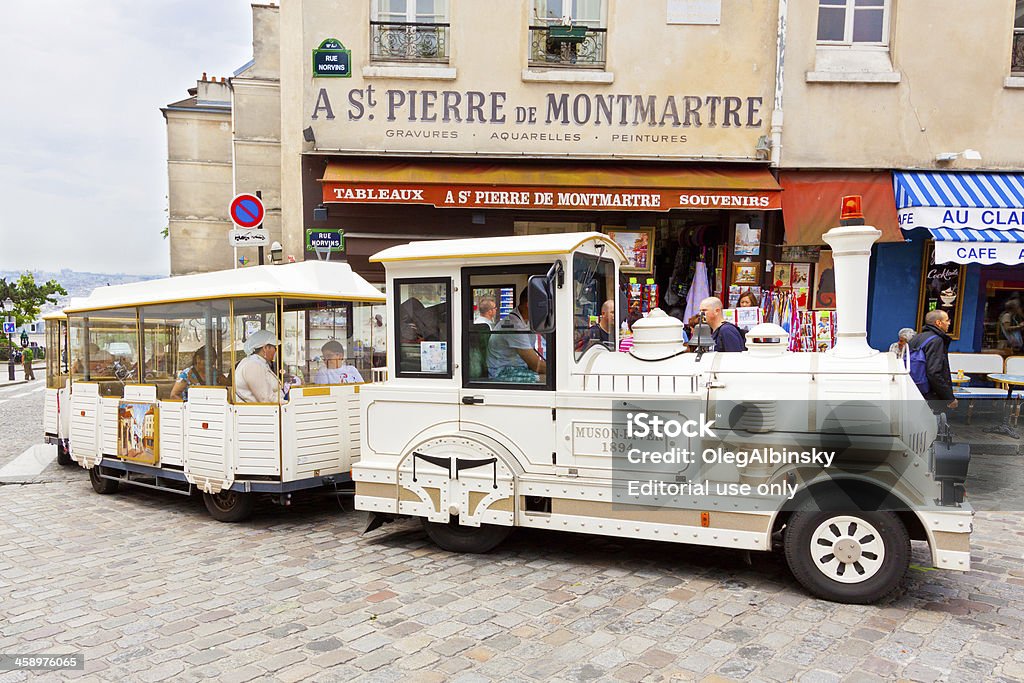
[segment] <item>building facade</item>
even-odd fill
[[[1011,294],[1024,286],[1017,263],[936,264],[952,247],[945,239],[1010,241],[1024,201],[1018,176],[1024,169],[1024,128],[1017,123],[1024,98],[1024,1],[1008,0],[966,4],[950,0],[823,0],[816,2],[729,0],[520,0],[498,3],[451,0],[288,0],[280,6],[254,5],[254,60],[229,81],[232,105],[233,192],[263,190],[271,233],[295,259],[324,257],[306,246],[309,233],[345,233],[342,257],[374,282],[383,274],[368,256],[393,244],[419,239],[596,229],[615,232],[636,255],[632,276],[656,285],[659,306],[685,308],[699,270],[709,273],[709,290],[729,301],[743,291],[788,296],[806,308],[832,309],[829,254],[820,235],[836,222],[840,197],[862,194],[866,219],[884,232],[873,253],[870,341],[885,349],[901,327],[918,327],[926,310],[940,305],[954,315],[958,350],[1006,349],[994,322]],[[969,57],[950,58],[949,45],[972,44]],[[1000,225],[981,223],[985,211],[1003,211]],[[947,208],[974,223],[950,224]]]

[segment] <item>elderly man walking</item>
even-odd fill
[[[948,333],[950,319],[947,313],[941,310],[932,310],[925,315],[925,327],[909,341],[911,369],[912,375],[914,371],[914,354],[919,350],[923,353],[926,381],[917,385],[928,402],[943,403],[949,408],[954,409],[959,405],[953,391],[948,356],[948,350],[952,340]]]

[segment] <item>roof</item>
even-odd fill
[[[305,261],[286,265],[267,265],[189,275],[97,288],[86,298],[72,302],[65,313],[165,303],[232,297],[276,296],[322,299],[382,302],[386,299],[378,289],[353,272],[348,264],[339,262]]]
[[[608,254],[617,256],[620,264],[625,262],[626,258],[621,248],[607,235],[595,232],[519,236],[423,241],[413,242],[388,248],[370,257],[370,262],[383,262],[417,260],[508,256],[559,255],[571,253],[585,243],[592,240],[609,245]]]

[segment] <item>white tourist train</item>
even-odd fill
[[[783,328],[765,323],[749,331],[745,353],[700,352],[703,338],[684,348],[679,322],[656,311],[636,326],[631,352],[617,353],[614,329],[607,341],[589,333],[604,304],[616,305],[622,250],[604,234],[591,233],[419,242],[386,249],[372,258],[386,265],[390,343],[387,380],[365,388],[360,395],[363,429],[360,461],[353,466],[357,508],[371,513],[368,531],[396,517],[420,517],[435,543],[452,551],[486,552],[517,526],[768,552],[779,537],[792,573],[808,590],[823,598],[848,602],[873,602],[896,590],[909,565],[911,540],[927,541],[936,568],[969,570],[972,511],[962,495],[969,454],[946,438],[944,422],[931,414],[902,364],[868,347],[865,334],[868,260],[877,229],[857,225],[835,228],[824,235],[834,252],[840,330],[835,348],[827,353],[791,353]],[[685,425],[665,437],[636,441],[639,412],[675,416]],[[475,309],[484,296],[518,305],[521,291],[529,292],[527,305],[505,313],[497,324],[476,319]],[[664,453],[699,453],[694,462],[664,457]],[[799,454],[832,453],[827,465]],[[798,453],[794,459],[764,459],[771,452]],[[699,432],[706,413],[714,439]]]
[[[294,264],[251,267],[99,288],[65,310],[68,335],[67,364],[70,392],[55,386],[61,411],[54,417],[48,403],[46,431],[58,439],[70,438],[70,457],[88,470],[93,488],[99,493],[111,493],[124,483],[188,494],[198,489],[214,519],[237,522],[252,513],[255,496],[268,493],[277,503],[288,504],[294,491],[326,486],[333,489],[350,481],[350,469],[359,452],[358,391],[372,379],[372,367],[384,363],[384,295],[343,263],[308,261]],[[69,406],[67,427],[59,426]]]

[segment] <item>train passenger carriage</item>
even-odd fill
[[[384,364],[384,295],[342,263],[311,261],[294,264],[252,267],[100,288],[66,311],[69,334],[70,414],[70,456],[88,470],[93,488],[99,493],[113,493],[124,483],[188,494],[198,489],[211,515],[221,521],[240,521],[252,512],[255,496],[268,493],[277,503],[289,504],[293,492],[325,486],[334,489],[350,480],[350,467],[359,455],[358,391],[372,379],[374,366]],[[239,366],[248,355],[247,370]]]

